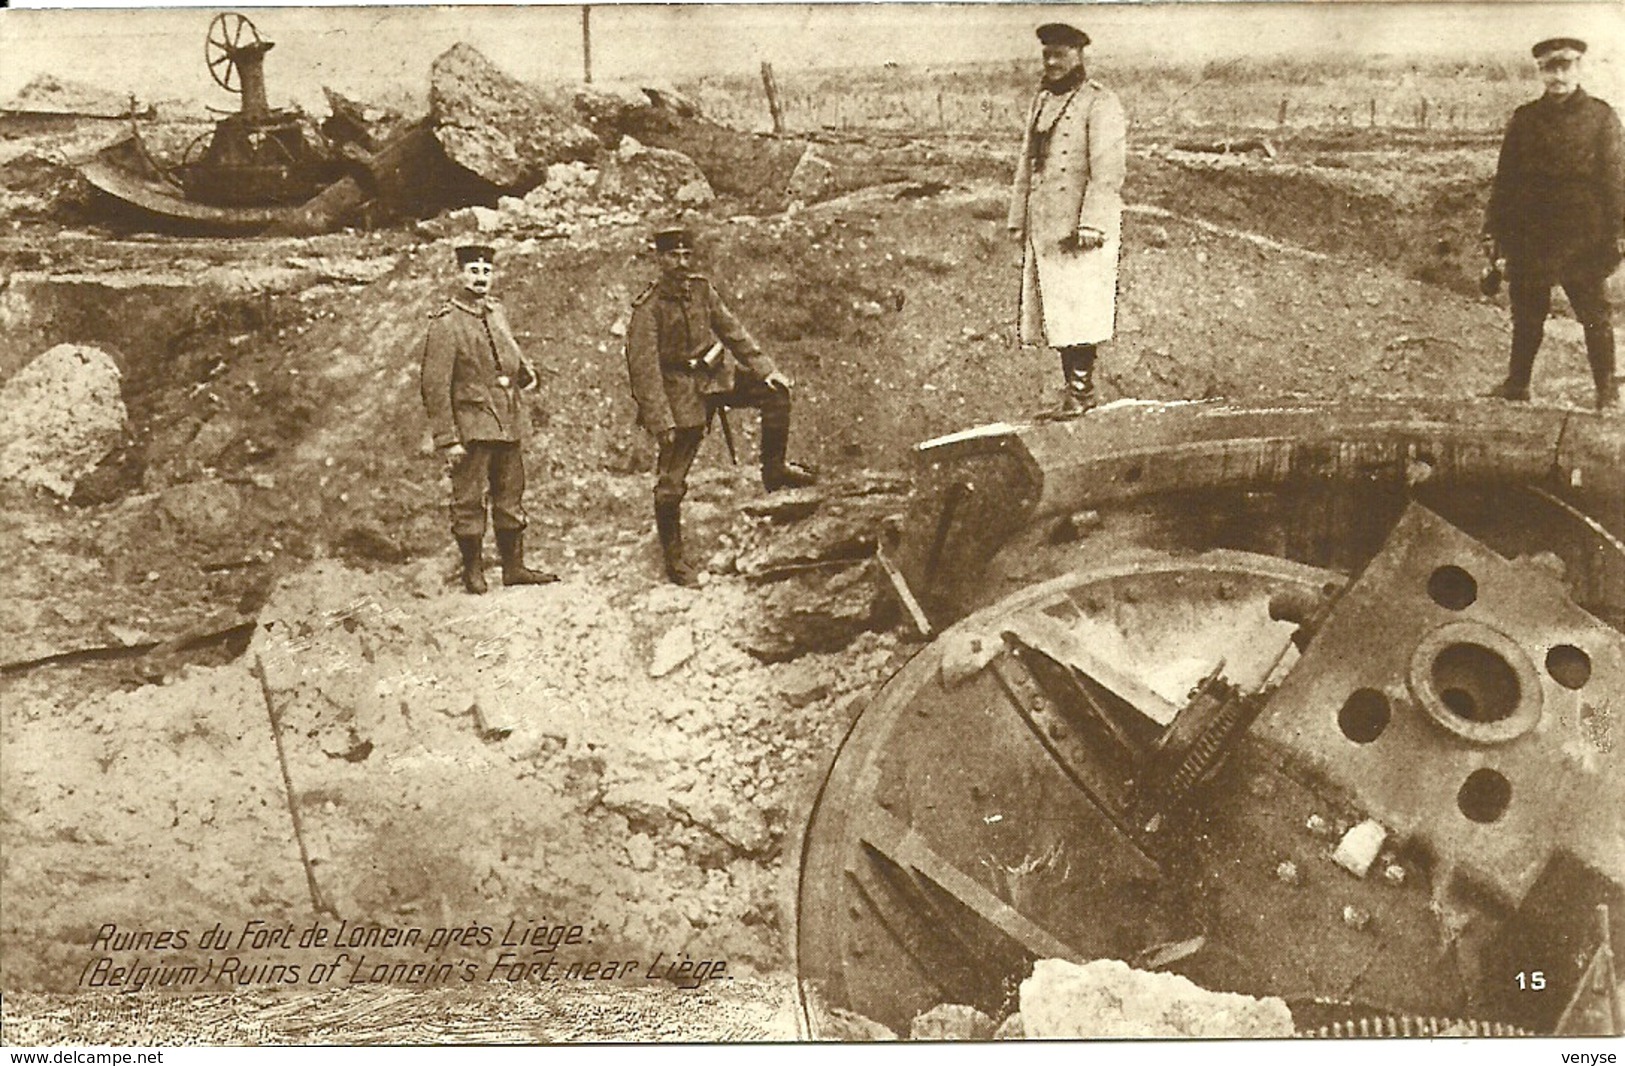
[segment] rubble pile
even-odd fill
[[[91,118],[126,118],[137,110],[134,99],[78,82],[48,74],[39,74],[25,84],[16,95],[0,106],[0,112],[23,113],[38,115],[69,115]]]
[[[431,924],[526,914],[583,923],[604,957],[647,957],[661,950],[729,960],[731,973],[774,972],[784,964],[777,896],[786,839],[801,797],[868,690],[897,665],[895,637],[861,632],[840,651],[765,666],[750,649],[766,608],[748,583],[717,581],[696,592],[647,581],[618,585],[606,576],[637,571],[643,545],[628,545],[613,557],[547,588],[500,590],[478,600],[452,590],[440,558],[366,573],[328,559],[290,577],[270,597],[248,650],[230,665],[179,669],[159,684],[67,706],[28,699],[8,722],[8,849],[17,869],[61,869],[89,887],[69,904],[56,892],[32,894],[8,873],[9,957],[30,960],[13,987],[55,987],[86,926],[159,919],[171,924],[245,913],[297,921],[313,907],[288,818],[259,670],[278,720],[313,876],[326,903],[357,922]],[[140,785],[157,777],[185,782],[160,794]],[[126,877],[148,878],[155,891],[130,892]]]

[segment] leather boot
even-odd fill
[[[487,592],[488,586],[483,573],[482,546],[482,536],[457,536],[456,540],[462,560],[461,578],[465,591],[471,594],[483,594]]]
[[[1079,417],[1097,406],[1093,373],[1097,349],[1091,345],[1085,345],[1060,349],[1065,389],[1060,407],[1053,416],[1056,420],[1068,420]]]
[[[1528,402],[1530,398],[1530,393],[1527,385],[1521,387],[1515,382],[1509,379],[1482,395],[1486,398],[1501,399],[1516,402]]]
[[[690,588],[699,584],[698,572],[684,557],[681,529],[680,502],[657,502],[656,507],[657,528],[663,553],[666,574],[671,583]]]
[[[816,471],[811,467],[786,461],[789,432],[788,412],[780,417],[768,418],[765,412],[762,422],[761,464],[763,487],[770,492],[788,488],[792,489],[814,485],[818,479]]]
[[[1515,316],[1507,376],[1499,386],[1483,394],[1486,397],[1518,402],[1528,402],[1530,398],[1530,384],[1534,362],[1542,342],[1544,329],[1544,318],[1519,318]]]
[[[504,586],[548,584],[559,580],[558,575],[550,572],[528,569],[524,562],[523,530],[497,530],[496,538],[502,565],[502,578]]]

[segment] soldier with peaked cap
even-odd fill
[[[731,407],[757,407],[761,413],[761,477],[767,491],[810,485],[817,479],[811,471],[786,460],[791,417],[790,381],[758,345],[706,277],[689,270],[694,238],[686,228],[667,228],[653,235],[653,248],[660,262],[661,276],[634,300],[626,341],[626,358],[640,425],[659,441],[654,499],[656,519],[668,578],[678,585],[697,585],[700,575],[684,555],[680,516],[688,474],[713,413]]]
[[[542,584],[558,580],[556,575],[525,566],[523,541],[525,472],[522,452],[527,426],[519,392],[537,386],[537,372],[520,351],[501,305],[489,295],[494,281],[494,249],[482,244],[463,244],[456,249],[462,288],[431,314],[422,352],[421,391],[434,442],[447,462],[452,484],[451,527],[460,552],[464,588],[475,595],[488,591],[481,557],[486,518],[487,493],[505,585]]]
[[[1096,405],[1093,375],[1098,345],[1113,336],[1122,209],[1121,191],[1126,169],[1126,122],[1116,95],[1085,76],[1084,50],[1090,40],[1083,31],[1064,23],[1047,23],[1036,30],[1043,54],[1043,80],[1030,108],[1007,218],[1008,229],[1025,250],[1020,297],[1019,336],[1024,345],[1047,345],[1060,353],[1065,390],[1058,417],[1074,417]]]
[[[1484,250],[1494,264],[1505,266],[1513,324],[1508,377],[1488,395],[1515,401],[1528,401],[1533,364],[1542,341],[1553,285],[1561,285],[1583,330],[1599,411],[1618,404],[1614,332],[1605,281],[1625,255],[1625,156],[1620,119],[1608,104],[1587,94],[1578,81],[1586,43],[1573,37],[1542,40],[1531,49],[1546,90],[1540,98],[1517,108],[1506,129],[1484,224]]]

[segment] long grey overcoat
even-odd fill
[[[1007,226],[1024,236],[1025,249],[1018,332],[1023,343],[1060,347],[1109,341],[1114,326],[1122,208],[1121,192],[1126,168],[1126,120],[1117,96],[1097,83],[1088,80],[1060,98],[1041,90],[1031,107],[1011,197]],[[1074,244],[1079,225],[1093,227],[1106,235],[1103,247],[1085,252]]]

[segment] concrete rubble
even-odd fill
[[[557,109],[538,90],[511,77],[470,46],[458,44],[436,59],[430,71],[430,103],[435,133],[448,158],[504,192],[523,192],[544,181],[549,164],[591,159],[599,146],[598,138],[570,112]]]
[[[47,490],[64,499],[72,495],[77,481],[90,473],[119,442],[125,426],[126,410],[121,394],[121,370],[111,355],[96,347],[62,343],[37,356],[0,387],[0,481]]]
[[[980,1010],[964,1004],[939,1004],[911,1020],[909,1039],[917,1041],[942,1041],[987,1040],[993,1037],[995,1029],[994,1021]]]
[[[1020,1012],[1027,1039],[1249,1038],[1260,1039],[1291,1037],[1295,1029],[1285,1002],[1273,996],[1259,999],[1243,995],[1208,991],[1177,974],[1137,971],[1119,960],[1102,959],[1081,965],[1056,958],[1036,961],[1032,975],[1020,984]]]

